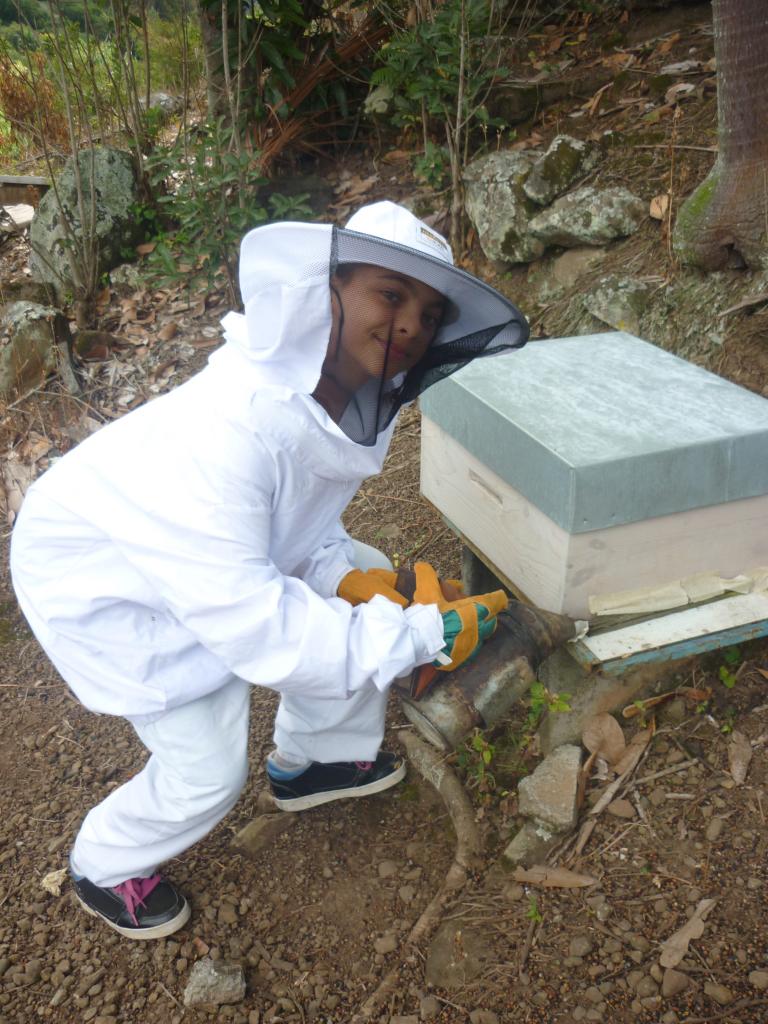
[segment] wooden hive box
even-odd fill
[[[423,395],[422,491],[495,573],[539,608],[588,618],[590,598],[638,588],[656,588],[702,572],[730,578],[768,564],[768,401],[623,331],[529,343],[523,350],[473,362]]]

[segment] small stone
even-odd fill
[[[416,893],[415,887],[411,885],[399,887],[398,894],[401,901],[405,903],[409,903],[413,901]]]
[[[666,791],[660,787],[656,787],[651,792],[648,798],[650,803],[655,807],[657,807],[664,803],[666,799]]]
[[[755,970],[749,973],[748,979],[751,985],[755,988],[761,991],[768,989],[768,971],[762,970]]]
[[[614,816],[626,819],[632,819],[636,817],[636,812],[634,807],[628,799],[618,799],[613,801],[606,807],[606,811]]]
[[[271,846],[278,836],[296,823],[296,815],[279,812],[260,815],[239,831],[232,841],[232,846],[249,856],[256,856],[267,847]]]
[[[707,826],[705,833],[705,837],[709,842],[713,842],[717,840],[722,832],[725,824],[725,820],[719,817],[715,817],[710,820]]]
[[[428,1021],[437,1016],[441,1009],[441,1005],[435,996],[425,996],[420,1003],[420,1019],[423,1021]]]
[[[389,1024],[419,1024],[417,1015],[402,1015],[398,1014],[390,1017]]]
[[[733,993],[725,986],[714,982],[706,982],[704,985],[704,993],[720,1005],[726,1006],[733,1001],[734,997]]]
[[[389,860],[380,861],[377,867],[379,878],[384,879],[392,877],[398,873],[398,866],[396,862]]]
[[[470,1013],[469,1017],[470,1021],[470,1024],[499,1024],[499,1017],[495,1012],[483,1009],[476,1009]]]
[[[747,881],[747,889],[752,891],[756,891],[762,888],[763,884],[762,880],[758,878],[754,877],[750,877]]]
[[[665,970],[662,982],[662,996],[666,999],[672,998],[687,989],[691,983],[689,977],[685,974],[672,968],[669,968]]]
[[[236,908],[231,904],[226,902],[219,908],[218,917],[219,924],[228,925],[236,925],[238,922],[238,916]]]
[[[388,932],[374,940],[374,948],[377,954],[385,955],[391,953],[397,948],[398,944],[397,936],[393,932]]]
[[[650,942],[642,935],[637,933],[633,933],[627,936],[627,940],[633,949],[643,952],[647,952],[650,948]]]
[[[637,996],[641,999],[652,997],[658,995],[658,984],[648,975],[642,977],[638,983],[636,989]]]
[[[502,896],[510,902],[515,902],[521,900],[525,895],[525,891],[522,885],[518,883],[511,883],[506,885],[502,891]]]
[[[599,988],[595,986],[590,986],[585,992],[585,996],[591,1003],[598,1004],[603,1001],[603,996]]]
[[[242,966],[238,963],[221,960],[214,961],[209,957],[205,957],[195,963],[190,974],[189,980],[184,992],[183,1001],[185,1006],[204,1005],[208,1004],[217,1005],[240,1002],[245,996],[246,983]]]
[[[594,943],[591,937],[585,934],[573,936],[569,944],[569,956],[582,957],[589,955],[594,948]]]
[[[522,779],[518,786],[520,813],[543,823],[556,831],[566,831],[574,826],[578,810],[577,805],[578,781],[582,755],[582,748],[569,743],[557,748],[542,761],[531,775]]]

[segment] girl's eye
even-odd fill
[[[385,290],[381,292],[388,303],[395,305],[400,299],[400,295],[396,292],[388,290]]]

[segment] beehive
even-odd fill
[[[529,343],[522,351],[475,361],[423,395],[422,492],[496,572],[535,605],[547,610],[587,618],[590,597],[639,588],[653,588],[705,571],[729,578],[768,563],[768,401],[623,331]]]

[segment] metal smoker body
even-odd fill
[[[476,728],[486,729],[501,720],[515,703],[525,694],[535,680],[538,667],[556,648],[576,635],[578,626],[568,617],[539,610],[519,602],[511,601],[508,610],[499,615],[497,632],[473,660],[445,677],[442,673],[431,693],[417,701],[401,692],[405,716],[429,742],[445,751],[453,750]]]

